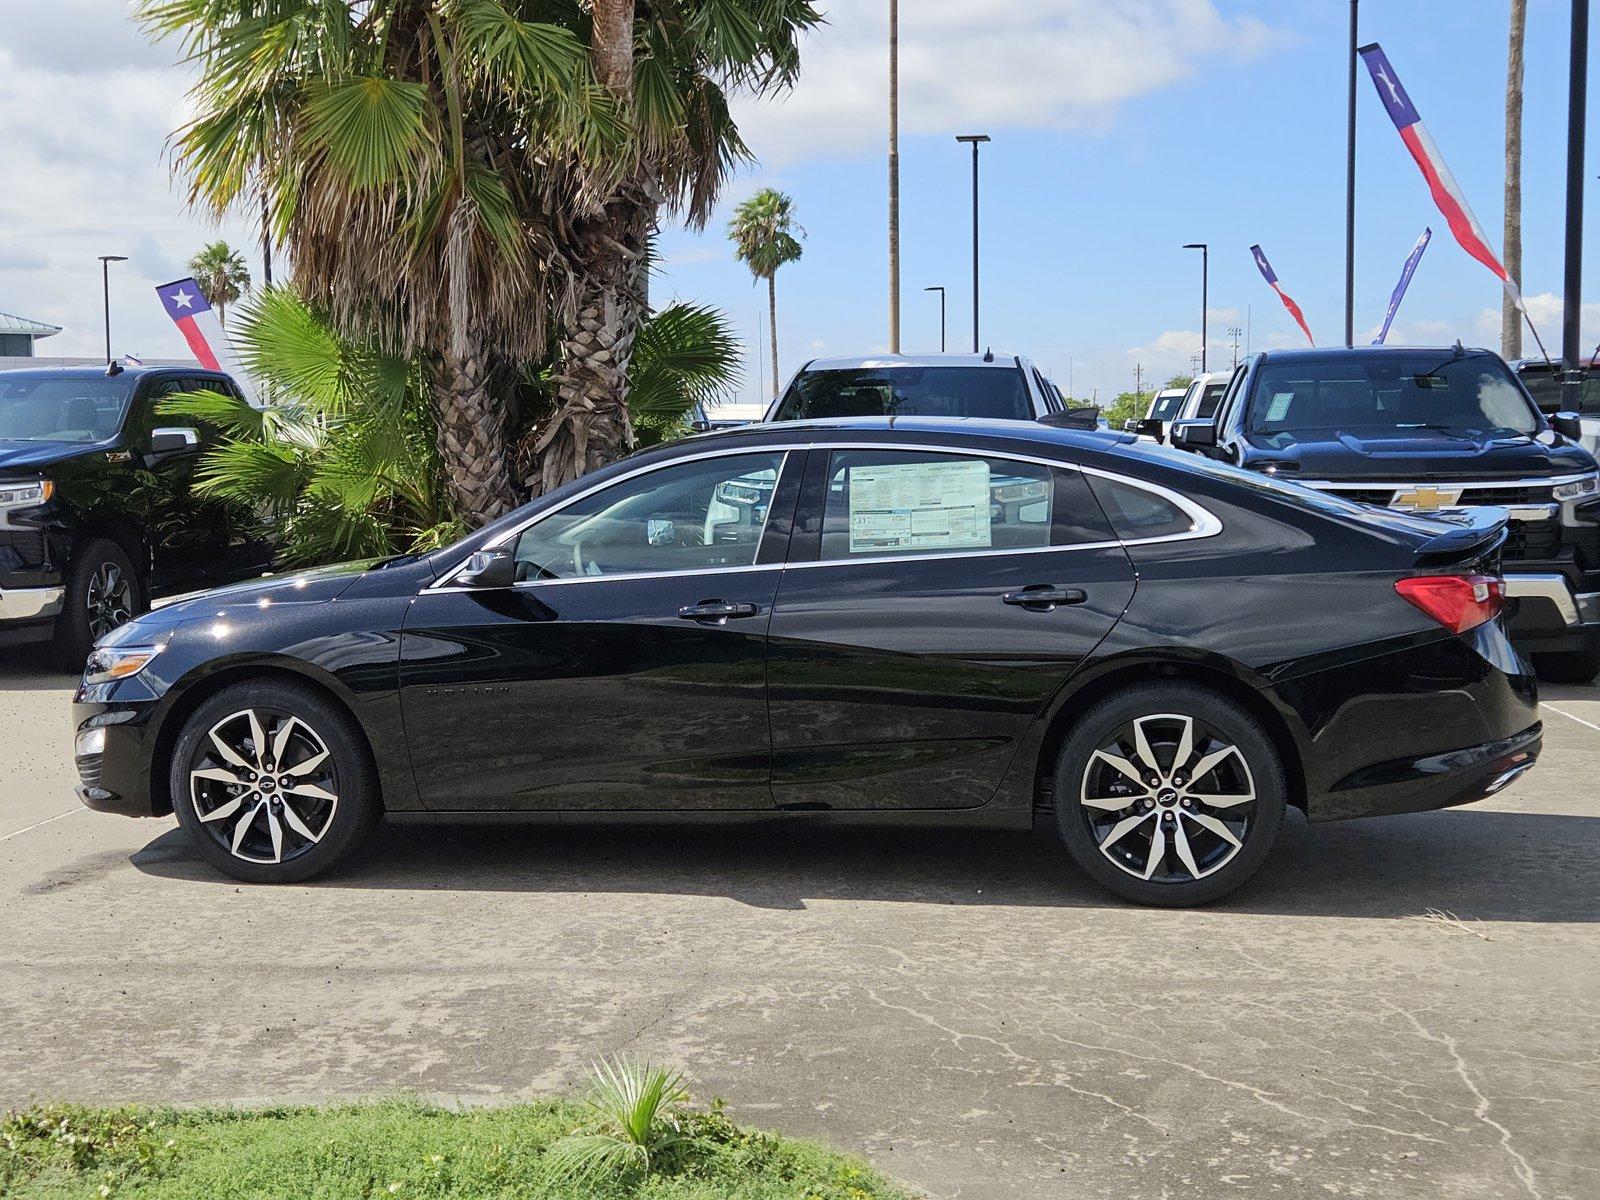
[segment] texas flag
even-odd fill
[[[1358,50],[1377,90],[1403,141],[1422,172],[1435,202],[1459,244],[1499,278],[1515,304],[1523,307],[1518,289],[1490,247],[1487,236],[1472,213],[1462,192],[1421,120],[1416,109],[1379,44],[1373,43]]]
[[[175,282],[159,285],[156,290],[164,308],[184,337],[192,353],[204,369],[228,373],[245,393],[252,404],[257,404],[251,380],[237,356],[217,316],[194,279],[186,278]]]
[[[1256,243],[1250,250],[1263,277],[1279,296],[1283,304],[1302,330],[1310,343],[1314,346],[1314,339],[1305,319],[1302,311],[1296,302],[1284,292],[1260,245]]]

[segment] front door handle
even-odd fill
[[[709,600],[682,607],[678,610],[678,617],[689,620],[724,623],[729,619],[743,618],[757,615],[759,607],[752,603],[727,602],[720,600]]]
[[[1018,591],[1004,593],[1001,598],[1005,604],[1023,607],[1031,611],[1049,611],[1060,605],[1075,605],[1087,602],[1087,594],[1082,588],[1065,588],[1052,585],[1038,584],[1026,587]]]

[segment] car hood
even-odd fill
[[[1549,431],[1531,435],[1407,429],[1391,431],[1280,433],[1267,437],[1251,435],[1249,465],[1258,469],[1275,463],[1287,478],[1326,480],[1461,480],[1530,479],[1560,476],[1596,469],[1593,457],[1578,444]]]
[[[138,632],[172,628],[192,620],[223,619],[241,610],[259,610],[280,605],[325,603],[335,599],[349,588],[377,560],[364,560],[272,576],[196,594],[155,609],[116,631],[110,638],[115,642],[136,642],[140,640]]]
[[[105,449],[104,443],[61,442],[24,440],[0,440],[0,476],[37,475],[41,470],[57,463],[101,452]]]

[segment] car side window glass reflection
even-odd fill
[[[1158,494],[1111,478],[1099,477],[1094,480],[1094,488],[1118,536],[1125,540],[1137,540],[1185,534],[1194,528],[1194,519],[1175,503]]]
[[[821,544],[821,560],[837,561],[904,554],[945,554],[1036,549],[1110,539],[1111,533],[1099,508],[1077,471],[1009,459],[910,451],[854,450],[831,453]]]
[[[583,497],[522,531],[515,544],[516,577],[518,582],[750,566],[755,563],[784,456],[782,452],[714,457],[663,467]]]

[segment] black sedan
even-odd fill
[[[1316,820],[1440,808],[1490,795],[1532,766],[1541,744],[1534,683],[1503,633],[1497,558],[1504,516],[1485,509],[1456,523],[1369,508],[1133,439],[1015,422],[867,418],[744,428],[664,446],[585,477],[438,553],[327,569],[202,595],[143,616],[105,638],[90,659],[75,705],[80,799],[102,812],[176,816],[207,860],[240,880],[302,881],[346,858],[377,820],[472,814],[627,814],[638,817],[1055,827],[1077,865],[1120,896],[1156,904],[1205,903],[1240,885],[1267,857],[1290,805]]]

